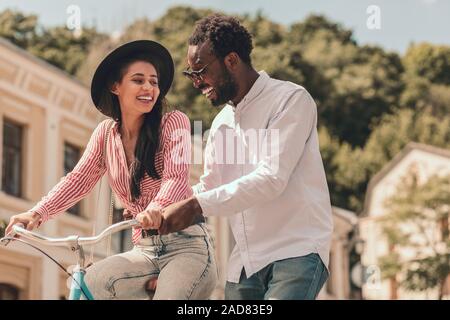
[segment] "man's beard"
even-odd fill
[[[222,105],[233,99],[237,94],[238,88],[237,84],[230,73],[228,71],[224,65],[222,68],[222,77],[223,81],[215,89],[216,94],[217,98],[211,101],[212,105],[217,107]]]

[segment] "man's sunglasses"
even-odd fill
[[[187,70],[182,71],[183,75],[190,79],[190,80],[194,82],[197,81],[203,81],[204,77],[205,72],[206,74],[206,69],[210,64],[216,60],[217,59],[214,59],[208,63],[203,67],[199,70],[195,71],[191,71],[189,70],[190,66]]]

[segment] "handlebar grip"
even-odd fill
[[[17,223],[12,226],[12,230],[9,232],[11,233],[5,234],[4,238],[5,237],[15,237],[16,233],[15,228],[16,226],[21,228],[25,228],[25,225],[21,223]],[[11,240],[4,240],[0,242],[6,247],[9,244]]]
[[[8,236],[13,237],[15,237],[17,233],[16,228],[19,228],[26,229],[25,225],[22,223],[17,223],[12,226],[12,230],[11,231],[8,235]]]

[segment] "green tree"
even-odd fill
[[[117,42],[110,38],[106,38],[104,39],[98,39],[92,43],[83,61],[76,71],[76,77],[83,83],[87,86],[90,86],[91,81],[95,71],[97,67],[100,62],[105,56],[117,46]]]
[[[333,75],[325,73],[326,76],[332,76],[331,80],[333,87],[329,92],[320,114],[321,118],[332,134],[337,135],[341,141],[345,141],[354,146],[363,146],[373,129],[380,121],[383,115],[391,113],[399,102],[399,97],[403,89],[402,75],[402,67],[400,59],[396,54],[385,53],[381,48],[364,47],[360,50],[358,60],[353,63],[345,65],[341,70]]]
[[[392,250],[380,259],[380,267],[385,278],[395,278],[400,281],[400,286],[410,291],[423,291],[437,287],[439,292],[439,299],[443,298],[444,288],[446,280],[450,274],[450,248],[449,225],[450,201],[450,175],[444,177],[432,176],[424,183],[420,183],[419,174],[413,169],[397,188],[395,195],[388,199],[386,203],[387,213],[381,220],[383,231]],[[407,250],[414,253],[414,258],[406,257],[403,253]]]
[[[302,54],[307,61],[318,68],[327,78],[332,79],[338,75],[346,65],[356,62],[358,54],[358,47],[356,43],[353,39],[352,31],[346,29],[339,24],[334,23],[323,16],[311,15],[302,22],[294,23],[290,28],[289,32],[286,37],[286,43],[291,44],[300,45]]]
[[[404,64],[406,69],[409,74],[418,76],[426,79],[433,83],[439,84],[450,85],[450,46],[436,45],[425,43],[421,43],[409,47],[403,59]]]
[[[378,47],[366,46],[358,46],[352,32],[322,16],[311,15],[302,22],[293,24],[287,37],[287,43],[291,46],[297,45],[304,60],[314,67],[314,72],[319,75],[320,83],[316,83],[308,90],[319,92],[318,88],[324,84],[326,95],[317,97],[319,104],[319,113],[321,121],[329,129],[330,133],[353,146],[363,146],[371,132],[372,128],[377,125],[384,114],[393,112],[393,107],[399,104],[399,98],[404,86],[402,76],[403,70],[402,61],[396,53],[389,53]]]
[[[404,76],[405,89],[400,98],[400,105],[420,111],[426,110],[438,117],[444,117],[450,114],[450,47],[448,46],[434,45],[426,43],[410,46],[402,60],[405,70]]]
[[[322,30],[325,36],[331,41],[335,39],[342,43],[356,43],[353,38],[353,34],[351,30],[347,30],[340,24],[332,22],[322,15],[310,15],[302,22],[294,23],[290,28],[289,37],[289,41],[296,42],[301,44],[305,44],[311,41],[315,37],[318,30]]]
[[[450,85],[445,85],[432,83],[428,80],[422,77],[415,75],[411,76],[405,75],[405,88],[400,97],[400,104],[406,108],[409,108],[419,112],[423,111],[427,111],[438,117],[447,117],[450,113]]]
[[[58,27],[46,28],[38,24],[37,16],[33,15],[25,15],[19,12],[6,10],[0,13],[0,36],[5,38],[24,49],[55,66],[73,75],[77,74],[78,69],[85,59],[90,49],[92,43],[98,41],[99,38],[105,38],[105,35],[97,32],[95,28],[83,28],[80,36],[76,35],[65,27]]]
[[[408,142],[412,141],[444,148],[450,149],[450,117],[436,117],[429,112],[416,112],[413,110],[406,109],[400,110],[394,114],[384,116],[379,126],[373,131],[364,148],[364,158],[371,176],[380,170],[389,161],[405,147]]]
[[[253,44],[254,48],[261,47],[265,47],[273,45],[279,44],[284,41],[287,34],[285,27],[268,19],[268,18],[263,15],[261,11],[258,11],[254,17],[247,15],[239,17],[241,22],[248,30],[253,37]]]
[[[37,24],[37,20],[38,20],[36,15],[25,15],[19,12],[8,9],[0,13],[0,37],[3,37],[22,48],[27,49],[34,40],[35,39],[38,25]]]
[[[322,103],[325,99],[330,87],[329,81],[323,77],[321,72],[318,71],[316,67],[312,65],[303,58],[302,52],[300,46],[296,45],[292,45],[285,42],[271,45],[264,47],[255,47],[252,54],[252,63],[257,70],[264,70],[270,75],[275,78],[293,82],[303,86],[308,90],[316,101],[320,111]]]
[[[331,136],[325,126],[321,126],[319,130],[320,149],[323,161],[330,193],[331,200],[332,204],[339,207],[346,208],[360,212],[363,204],[363,197],[368,179],[368,172],[364,160],[363,151],[360,147],[352,148],[347,142],[339,142],[338,138]]]
[[[411,109],[397,109],[394,114],[388,114],[383,116],[378,126],[374,128],[364,147],[352,147],[349,143],[341,142],[324,128],[320,128],[319,133],[321,151],[326,171],[333,204],[357,212],[362,212],[367,186],[371,178],[378,172],[404,148],[411,141],[432,145],[446,149],[450,149],[450,116],[438,117],[427,111],[417,112]]]
[[[77,36],[70,30],[65,27],[54,27],[49,29],[45,29],[38,37],[36,37],[34,42],[28,49],[31,53],[64,70],[70,74],[75,75],[86,57],[92,43],[97,41],[101,38],[105,38],[105,36],[99,33],[93,28],[86,28],[82,29],[81,35]]]

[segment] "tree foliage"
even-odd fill
[[[74,76],[82,64],[91,48],[91,44],[106,36],[97,32],[95,28],[83,28],[79,35],[62,26],[46,28],[38,24],[37,16],[33,15],[26,16],[22,13],[10,10],[6,10],[0,13],[0,36],[9,40],[13,43],[42,59]]]
[[[379,261],[384,277],[400,279],[400,285],[407,290],[416,291],[422,291],[437,287],[439,291],[439,298],[442,299],[446,280],[450,273],[450,248],[449,225],[450,203],[450,176],[432,176],[425,182],[421,182],[419,174],[412,167],[410,172],[398,187],[396,193],[386,203],[387,213],[382,219],[383,231],[388,240],[389,246],[392,250]],[[405,252],[410,253],[407,257]]]
[[[450,47],[446,46],[429,44],[430,43],[422,43],[410,46],[404,57],[404,64],[407,70],[411,75],[415,75],[423,78],[433,83],[446,85],[450,85]]]

